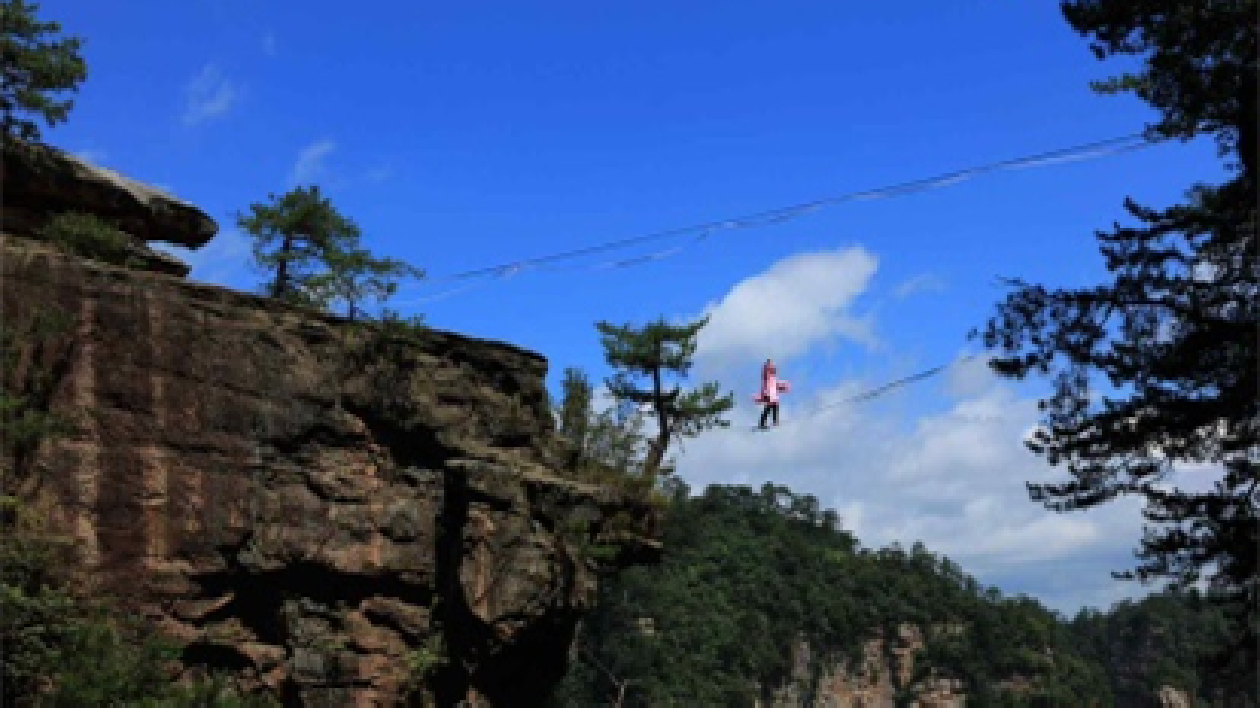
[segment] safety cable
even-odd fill
[[[784,222],[821,208],[844,202],[869,200],[900,196],[953,185],[987,172],[1020,169],[1091,159],[1146,148],[1156,144],[1146,139],[1142,133],[1127,135],[954,171],[933,177],[914,180],[879,188],[852,192],[735,218],[713,221],[636,236],[501,264],[469,270],[442,277],[427,279],[413,286],[427,286],[489,276],[507,278],[526,270],[545,270],[540,266],[632,246],[652,241],[691,235],[691,243],[673,247],[664,251],[615,261],[609,261],[579,268],[595,270],[624,267],[661,259],[675,255],[687,246],[704,240],[718,231],[766,226]]]

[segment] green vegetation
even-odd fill
[[[75,91],[87,75],[86,63],[79,53],[84,40],[74,37],[57,38],[53,36],[62,30],[57,22],[42,21],[35,16],[39,5],[21,0],[1,0],[0,5],[0,134],[6,143],[15,138],[27,141],[39,141],[40,131],[35,119],[41,119],[50,127],[65,120],[73,105],[72,99],[58,99],[55,94]]]
[[[316,268],[350,249],[358,242],[360,232],[355,224],[337,212],[329,200],[321,195],[318,185],[309,188],[299,187],[281,196],[269,195],[270,203],[256,203],[249,205],[250,214],[237,214],[238,225],[254,239],[253,254],[256,266],[271,276],[264,288],[268,296],[291,303],[312,306],[319,302],[309,289],[317,275]]]
[[[0,454],[0,491],[9,494],[29,488],[33,472],[30,468],[34,454],[45,439],[73,431],[72,421],[52,414],[50,408],[53,395],[70,362],[72,343],[67,335],[74,320],[61,310],[48,310],[34,313],[25,322],[10,315],[0,330]]]
[[[1228,638],[1228,621],[1218,604],[1194,589],[1152,595],[1138,602],[1122,601],[1108,612],[1082,611],[1069,623],[1081,655],[1105,667],[1117,704],[1140,705],[1162,686],[1171,686],[1184,690],[1210,705],[1223,703],[1231,692],[1216,682],[1204,665]],[[1249,694],[1244,687],[1240,695]]]
[[[65,252],[86,259],[134,269],[144,263],[138,256],[132,238],[96,215],[78,212],[65,212],[50,218],[37,232],[37,237],[55,245]]]
[[[922,628],[927,640],[911,677],[892,676],[898,702],[908,702],[932,674],[960,679],[972,705],[1142,705],[1163,685],[1185,690],[1205,704],[1256,705],[1245,698],[1256,684],[1260,455],[1256,326],[1260,321],[1260,250],[1256,235],[1256,0],[1075,0],[1062,3],[1064,15],[1100,58],[1131,54],[1145,62],[1142,70],[1095,83],[1100,93],[1132,92],[1160,113],[1149,134],[1170,140],[1214,135],[1235,176],[1220,185],[1195,185],[1181,204],[1160,211],[1128,202],[1125,211],[1142,225],[1098,234],[1113,281],[1093,288],[1055,290],[1018,281],[980,337],[1004,355],[994,366],[1003,375],[1053,374],[1055,393],[1043,404],[1045,428],[1030,447],[1053,464],[1067,463],[1070,482],[1030,485],[1031,498],[1058,512],[1085,509],[1126,493],[1144,496],[1153,528],[1141,542],[1141,565],[1128,578],[1173,580],[1171,591],[1064,621],[1028,597],[1006,598],[918,544],[866,550],[817,499],[779,487],[711,487],[695,499],[670,471],[668,444],[722,426],[734,400],[711,381],[690,392],[665,384],[666,375],[686,377],[704,324],[597,325],[613,376],[606,383],[615,405],[597,412],[593,385],[581,370],[566,371],[558,425],[572,445],[566,466],[571,476],[669,501],[662,566],[629,569],[601,584],[599,603],[579,632],[574,668],[553,697],[557,705],[749,705],[794,682],[808,702],[828,666],[854,665],[872,636],[895,637],[904,624]],[[85,597],[74,574],[73,539],[53,533],[35,462],[42,444],[74,430],[74,422],[52,414],[50,404],[72,355],[71,317],[49,310],[20,323],[8,315],[0,334],[0,675],[4,705],[271,705],[269,698],[243,699],[226,678],[213,676],[180,687],[172,682],[177,652],[138,621],[120,616],[109,597]],[[311,185],[253,205],[236,220],[254,239],[254,261],[267,275],[266,294],[284,302],[342,312],[354,322],[343,351],[348,372],[386,361],[423,330],[422,321],[384,309],[373,319],[364,304],[387,302],[403,278],[424,276],[420,270],[361,248],[359,228]],[[0,0],[0,130],[5,144],[40,141],[40,126],[65,122],[87,71],[80,38],[58,38],[59,24],[36,19],[37,4]],[[54,216],[36,236],[83,258],[129,267],[139,264],[130,237],[96,216],[71,212]],[[1160,484],[1177,462],[1214,463],[1222,473],[1211,492],[1185,492]],[[407,657],[416,689],[450,659],[437,635]],[[598,556],[609,547],[590,542],[591,519],[573,517],[558,527],[562,541],[579,539],[579,552]],[[1104,375],[1122,393],[1091,408],[1090,375]],[[797,676],[794,658],[802,643],[811,649],[805,676]],[[377,372],[377,390],[400,396],[397,380]],[[1213,581],[1209,594],[1192,589],[1204,578]]]
[[[595,410],[595,391],[587,375],[582,370],[572,367],[565,370],[562,385],[562,399],[555,411],[558,421],[558,432],[568,440],[571,446],[566,464],[566,471],[571,477],[584,481],[603,484],[615,484],[632,479],[648,479],[641,474],[646,437],[643,433],[644,422],[643,415],[633,404],[622,402],[603,410]]]
[[[712,381],[688,392],[676,385],[666,391],[665,375],[686,376],[691,368],[698,333],[707,323],[707,319],[679,326],[669,325],[662,319],[640,328],[597,323],[607,362],[615,372],[605,383],[611,401],[607,408],[596,409],[596,390],[585,371],[575,368],[565,369],[560,402],[553,406],[559,432],[568,442],[565,473],[573,479],[627,489],[643,498],[665,503],[656,491],[669,495],[678,484],[666,455],[671,440],[695,436],[708,429],[730,425],[721,415],[734,407],[733,395],[719,396],[719,384]],[[641,389],[632,381],[634,376],[648,378],[651,386]],[[646,432],[649,423],[655,423],[655,433]]]
[[[1185,139],[1214,135],[1234,175],[1222,185],[1197,184],[1188,190],[1186,202],[1160,211],[1126,201],[1125,209],[1141,226],[1119,226],[1096,235],[1114,281],[1093,287],[1050,289],[1018,280],[983,332],[984,345],[1002,351],[992,368],[1000,374],[1019,379],[1034,371],[1054,377],[1054,393],[1041,403],[1043,427],[1028,447],[1054,465],[1066,465],[1069,480],[1028,485],[1032,499],[1059,513],[1086,509],[1130,493],[1144,498],[1149,526],[1141,542],[1137,570],[1120,576],[1145,581],[1168,581],[1176,589],[1209,579],[1231,619],[1231,640],[1221,645],[1220,665],[1237,685],[1256,687],[1260,642],[1260,568],[1256,550],[1260,543],[1260,377],[1257,329],[1260,324],[1260,245],[1257,238],[1257,95],[1256,0],[1080,1],[1062,3],[1066,19],[1080,34],[1091,36],[1095,56],[1133,55],[1145,61],[1140,71],[1095,84],[1101,93],[1131,91],[1157,111],[1160,119],[1147,130],[1152,137]],[[1220,474],[1210,491],[1188,491],[1166,483],[1183,463],[1212,465]],[[1103,398],[1090,385],[1101,378],[1116,390]]]
[[[657,427],[642,464],[643,476],[654,480],[660,475],[670,440],[694,436],[708,429],[730,425],[721,416],[734,407],[733,393],[721,397],[719,384],[711,381],[684,393],[678,385],[667,391],[664,376],[668,374],[685,377],[691,368],[698,334],[708,321],[707,317],[695,322],[682,325],[670,325],[663,318],[638,329],[629,325],[617,326],[604,322],[597,323],[607,363],[616,373],[605,383],[614,401],[650,408]],[[642,390],[633,382],[636,376],[650,379],[650,387]]]
[[[905,681],[891,677],[900,701],[910,700],[928,674],[962,679],[970,706],[1077,706],[1144,705],[1163,684],[1200,692],[1200,698],[1218,698],[1199,681],[1202,658],[1220,636],[1222,618],[1218,609],[1194,595],[1155,596],[1138,604],[1126,603],[1110,614],[1086,613],[1069,623],[1028,597],[1003,597],[996,589],[983,586],[951,560],[931,554],[921,543],[875,550],[863,548],[815,498],[768,483],[759,490],[741,486],[711,486],[700,496],[675,500],[665,528],[665,557],[661,567],[629,569],[603,583],[598,604],[581,629],[573,668],[552,698],[555,706],[752,705],[755,699],[766,701],[792,678],[794,647],[804,641],[812,657],[798,693],[807,701],[818,692],[823,671],[839,663],[854,669],[864,643],[878,634],[895,638],[902,624],[919,626],[927,640],[914,674]],[[896,665],[886,644],[883,664]]]
[[[395,295],[399,279],[406,277],[423,277],[423,271],[398,260],[372,257],[366,250],[359,248],[350,248],[343,250],[333,250],[325,255],[325,265],[328,271],[311,276],[308,286],[314,300],[326,309],[335,304],[343,304],[346,309],[345,314],[348,319],[355,320],[364,315],[360,305],[367,300],[382,302]]]
[[[435,628],[425,644],[411,650],[406,657],[408,678],[405,689],[409,699],[419,702],[427,707],[432,703],[429,683],[436,672],[448,664],[450,660],[440,628]]]
[[[270,297],[294,304],[328,310],[337,305],[345,306],[345,316],[353,321],[365,315],[362,305],[366,301],[384,302],[396,292],[400,280],[408,277],[423,278],[424,272],[399,260],[375,257],[359,246],[360,229],[354,222],[339,213],[328,198],[323,197],[317,185],[295,189],[281,196],[269,195],[270,203],[250,204],[250,214],[237,214],[238,225],[253,238],[254,264],[270,276],[263,289]],[[392,325],[401,324],[397,316],[386,311]]]

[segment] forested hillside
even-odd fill
[[[742,486],[712,486],[696,498],[677,493],[665,532],[665,559],[659,568],[632,568],[603,585],[599,606],[582,628],[571,672],[552,701],[555,706],[785,705],[789,694],[805,705],[817,705],[825,695],[878,695],[881,681],[895,703],[909,702],[918,694],[940,690],[941,683],[921,680],[933,675],[957,679],[953,691],[966,695],[966,705],[1152,705],[1161,686],[1196,695],[1200,701],[1227,698],[1204,674],[1200,660],[1221,641],[1222,618],[1196,594],[1157,595],[1138,603],[1123,603],[1107,613],[1084,611],[1069,622],[1028,597],[1006,597],[976,580],[948,558],[934,555],[922,543],[869,550],[841,526],[836,512],[820,508],[817,499],[768,483],[759,490]],[[921,629],[924,645],[901,673],[896,639],[909,626]],[[883,655],[886,677],[862,675],[872,649]]]

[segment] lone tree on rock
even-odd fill
[[[718,382],[706,383],[693,390],[685,392],[675,385],[667,390],[664,377],[668,372],[685,378],[691,369],[698,333],[708,322],[708,317],[685,325],[670,325],[662,318],[639,329],[629,325],[617,326],[604,322],[597,323],[607,362],[617,372],[605,383],[614,400],[648,407],[656,422],[655,439],[649,443],[643,470],[645,476],[655,479],[660,472],[670,440],[674,438],[693,437],[710,428],[730,426],[721,416],[734,407],[734,394],[721,395]],[[636,376],[650,379],[649,388],[638,388],[633,380]]]
[[[270,297],[292,303],[312,306],[320,304],[310,286],[319,284],[318,269],[356,246],[361,232],[354,223],[337,212],[328,199],[322,196],[317,185],[305,188],[299,187],[280,197],[269,195],[270,203],[251,204],[249,215],[238,214],[238,225],[254,238],[253,251],[255,265],[272,275],[264,289]]]
[[[38,5],[20,0],[0,0],[0,131],[5,142],[16,139],[34,142],[40,140],[40,130],[35,120],[17,116],[24,113],[43,120],[50,127],[65,120],[73,104],[72,98],[58,99],[53,95],[59,92],[74,92],[87,75],[86,63],[79,54],[83,40],[76,37],[52,39],[48,36],[60,32],[61,28],[57,22],[41,22],[35,16]]]
[[[1067,463],[1067,481],[1028,485],[1032,499],[1060,512],[1089,508],[1129,493],[1145,499],[1148,526],[1139,551],[1140,567],[1119,577],[1147,580],[1165,578],[1180,586],[1207,579],[1211,594],[1235,611],[1235,641],[1221,653],[1254,688],[1260,600],[1257,548],[1260,541],[1260,246],[1257,242],[1257,0],[1078,0],[1061,4],[1066,19],[1081,34],[1091,36],[1096,57],[1130,53],[1146,60],[1142,71],[1095,84],[1100,92],[1132,91],[1158,111],[1161,119],[1146,130],[1153,139],[1215,135],[1223,156],[1232,156],[1232,176],[1220,185],[1199,184],[1188,190],[1186,202],[1160,211],[1125,200],[1125,208],[1138,224],[1096,234],[1114,281],[1092,287],[1051,289],[1018,281],[982,334],[985,345],[1003,352],[991,365],[998,374],[1021,378],[1033,370],[1054,376],[1053,394],[1041,403],[1042,427],[1028,446],[1052,464]],[[1189,486],[1174,484],[1183,464],[1201,466]],[[1117,392],[1104,397],[1091,390],[1091,375],[1106,379]]]
[[[263,288],[269,296],[285,302],[328,310],[335,304],[345,305],[347,317],[353,320],[363,314],[362,304],[368,300],[385,301],[394,294],[402,277],[424,277],[422,270],[395,259],[375,257],[359,246],[360,230],[356,224],[338,212],[316,186],[297,188],[280,197],[270,195],[271,203],[252,203],[249,215],[238,214],[238,225],[254,238],[253,252],[255,264],[271,276]]]

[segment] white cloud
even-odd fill
[[[863,248],[856,246],[839,250],[800,254],[781,260],[765,272],[738,283],[721,301],[707,305],[703,312],[712,318],[699,337],[695,359],[723,368],[771,358],[785,360],[805,352],[813,346],[843,337],[874,347],[877,343],[870,318],[855,316],[850,309],[854,301],[866,288],[876,269],[876,258]]]
[[[1141,521],[1137,500],[1125,499],[1083,513],[1057,514],[1029,500],[1024,483],[1063,479],[1065,472],[1051,468],[1022,447],[1022,437],[1036,418],[1035,401],[1016,399],[1008,388],[996,384],[981,396],[959,400],[950,409],[923,417],[909,430],[891,417],[877,415],[860,403],[810,411],[819,398],[834,400],[858,387],[851,383],[797,404],[784,403],[781,426],[769,433],[750,432],[758,410],[749,402],[737,401],[732,427],[691,441],[680,458],[679,472],[698,489],[715,482],[759,485],[769,479],[817,497],[826,506],[839,510],[844,524],[867,546],[879,547],[896,541],[906,546],[920,539],[935,553],[947,555],[986,584],[1001,576],[1022,587],[1051,589],[1062,564],[1079,565],[1074,593],[1066,590],[1052,600],[1065,612],[1101,597],[1141,589],[1130,585],[1117,591],[1109,573],[1124,568],[1129,553],[1141,537]]]
[[[264,52],[269,56],[275,56],[277,52],[277,48],[275,35],[271,31],[264,34],[262,41],[262,47]]]
[[[1066,470],[1053,468],[1024,448],[1023,439],[1039,419],[1035,400],[1017,397],[1014,387],[990,373],[983,355],[943,371],[947,408],[912,415],[914,387],[895,388],[876,402],[843,403],[844,398],[871,388],[870,381],[844,380],[819,391],[798,385],[783,403],[780,427],[768,433],[752,432],[760,411],[747,395],[737,395],[730,428],[711,431],[689,442],[679,456],[679,472],[698,492],[710,483],[759,485],[769,479],[817,497],[823,505],[840,511],[844,524],[868,547],[922,540],[934,552],[949,556],[985,584],[999,584],[1008,592],[1028,592],[1053,608],[1072,613],[1082,604],[1106,605],[1125,596],[1145,594],[1150,588],[1113,580],[1109,572],[1133,567],[1132,551],[1143,538],[1139,499],[1123,498],[1082,513],[1057,514],[1030,500],[1024,483],[1066,481]],[[870,322],[859,328],[849,308],[866,287],[876,268],[876,259],[861,248],[787,258],[766,272],[738,283],[720,302],[705,309],[714,317],[700,336],[694,379],[703,381],[719,378],[732,362],[746,364],[822,351],[836,335],[871,344]],[[1070,570],[1072,583],[1064,585],[1057,576]]]
[[[998,387],[1000,380],[991,370],[988,363],[989,357],[983,355],[964,361],[959,361],[945,371],[946,391],[949,395],[959,398],[963,398],[982,395]]]
[[[217,66],[208,63],[199,74],[190,81],[186,88],[186,107],[183,119],[185,125],[193,125],[225,114],[234,104],[239,96],[239,89],[234,83],[228,80]]]
[[[290,184],[296,186],[311,184],[319,180],[325,173],[324,161],[330,153],[334,151],[336,144],[328,139],[323,139],[309,145],[302,149],[290,171],[288,179]]]
[[[898,299],[903,299],[919,292],[937,291],[941,291],[945,289],[945,284],[943,280],[936,276],[929,274],[921,274],[905,281],[894,288],[893,293],[894,297]]]

